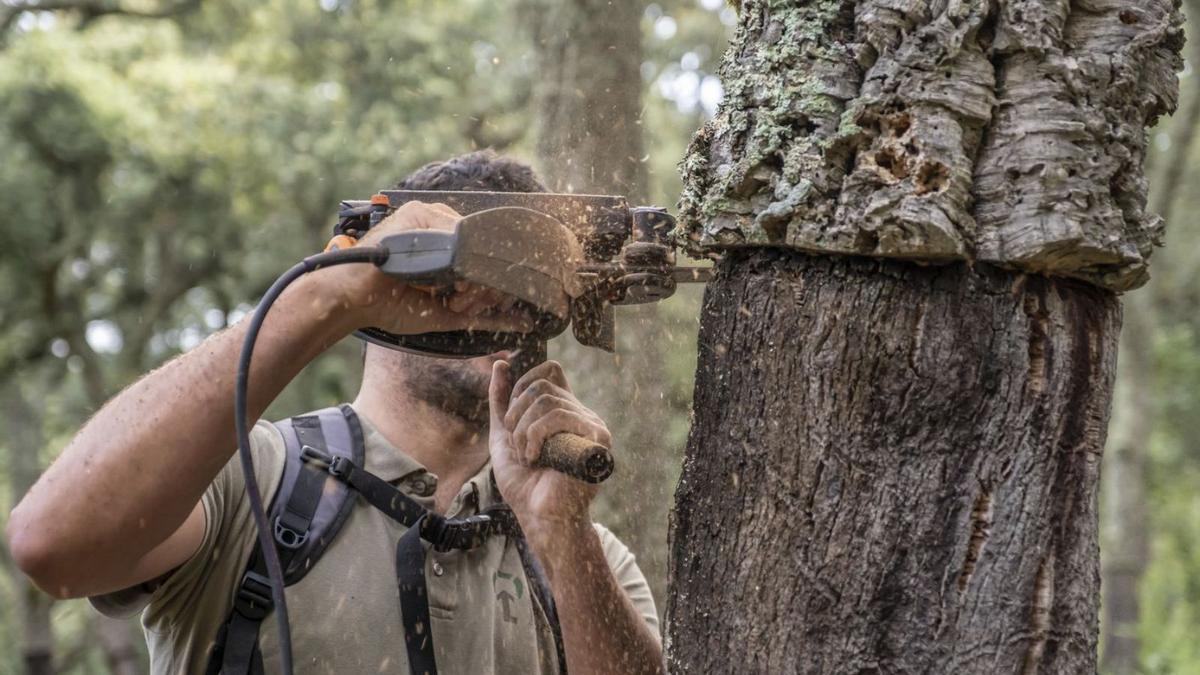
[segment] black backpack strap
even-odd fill
[[[509,506],[500,504],[472,517],[449,519],[427,510],[396,487],[364,469],[365,448],[360,424],[352,409],[344,405],[275,424],[284,436],[287,455],[281,483],[272,501],[269,517],[288,586],[298,582],[322,555],[353,508],[355,492],[386,515],[409,528],[397,544],[395,562],[405,640],[411,672],[422,675],[437,675],[425,574],[425,540],[437,551],[466,550],[480,546],[490,535],[499,534],[512,538],[518,547],[524,571],[553,630],[561,673],[566,673],[565,651],[554,601],[545,572],[530,549]],[[257,639],[261,622],[274,610],[262,555],[256,550],[237,590],[233,611],[218,636],[209,662],[208,675],[261,675],[263,667]]]
[[[284,436],[287,455],[283,477],[270,513],[276,543],[285,572],[286,585],[298,583],[323,554],[353,510],[356,495],[347,485],[331,479],[321,466],[312,464],[309,457],[316,456],[345,459],[361,466],[365,460],[365,448],[361,426],[354,411],[347,404],[336,408],[328,408],[276,424]]]
[[[468,550],[483,544],[489,536],[497,534],[510,537],[516,541],[526,575],[530,579],[553,630],[561,669],[565,672],[566,661],[557,616],[544,572],[527,546],[515,516],[507,505],[498,505],[471,517],[450,519],[429,511],[393,485],[357,465],[352,459],[325,456],[312,452],[305,458],[355,490],[372,506],[408,528],[396,545],[395,566],[400,602],[400,611],[411,672],[420,675],[436,675],[437,671],[425,573],[426,550],[422,540],[430,542],[436,551]]]
[[[404,630],[405,645],[411,673],[415,675],[438,675],[434,649],[425,572],[426,552],[421,540],[420,532],[427,516],[422,516],[399,540],[396,547],[395,566],[399,591],[401,620]]]
[[[354,506],[355,496],[348,486],[330,478],[319,466],[309,466],[308,455],[316,455],[362,463],[366,455],[361,426],[352,408],[342,405],[275,423],[284,439],[286,454],[283,475],[270,507],[269,517],[287,586],[297,583],[317,561],[335,538]],[[226,623],[219,631],[207,668],[209,675],[260,675],[264,670],[258,640],[261,623],[273,610],[269,581],[260,550],[256,547],[236,591],[233,608]]]
[[[436,663],[425,573],[426,550],[422,540],[432,543],[435,550],[468,549],[479,547],[498,526],[489,516],[482,514],[460,519],[449,519],[429,511],[393,485],[364,469],[348,458],[323,456],[311,451],[306,459],[314,465],[321,466],[332,476],[358,492],[369,504],[392,519],[409,528],[396,543],[395,566],[400,603],[400,615],[411,673],[422,675],[436,675],[438,671]]]
[[[250,564],[242,579],[235,601],[234,608],[218,639],[219,651],[215,651],[208,668],[209,673],[220,673],[224,675],[260,675],[263,671],[262,658],[258,642],[260,624],[273,608],[266,568],[261,554],[256,550],[252,555]]]
[[[284,485],[290,485],[290,492],[281,501],[283,506],[273,518],[273,535],[277,546],[292,551],[296,551],[307,544],[311,527],[323,494],[323,488],[327,478],[324,473],[309,467],[303,462],[297,463],[291,460],[289,451],[288,469],[294,467],[290,481],[285,480]],[[306,416],[291,419],[291,428],[297,439],[301,455],[311,447],[325,451],[326,446],[319,416]]]

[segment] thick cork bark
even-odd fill
[[[1142,172],[1148,126],[1176,105],[1183,21],[1176,0],[934,0],[817,0],[794,3],[745,2],[740,27],[721,70],[728,95],[717,116],[698,134],[683,164],[686,186],[682,207],[686,240],[697,251],[762,244],[812,251],[932,261],[981,260],[1021,270],[1080,278],[1117,291],[1139,286],[1147,279],[1146,260],[1162,235],[1163,221],[1145,211],[1146,187]]]

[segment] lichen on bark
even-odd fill
[[[1183,28],[1178,0],[1073,0],[812,0],[808,2],[744,1],[739,27],[721,69],[727,95],[717,114],[696,136],[682,164],[686,185],[681,202],[680,235],[693,253],[712,253],[733,247],[772,246],[819,252],[940,262],[979,260],[1025,271],[1080,278],[1116,291],[1136,287],[1146,280],[1146,262],[1163,229],[1162,220],[1145,212],[1144,160],[1147,126],[1175,107]]]

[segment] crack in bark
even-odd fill
[[[1046,382],[1047,358],[1048,323],[1049,317],[1045,308],[1044,299],[1035,293],[1030,293],[1025,296],[1023,308],[1029,322],[1028,363],[1027,389],[1035,397],[1040,396],[1044,391]]]
[[[968,548],[964,560],[962,569],[959,575],[957,585],[960,595],[966,592],[980,557],[990,535],[993,515],[993,505],[992,492],[985,487],[981,486],[981,490],[975,501],[970,518],[970,527],[971,531]]]
[[[1054,602],[1055,589],[1054,584],[1054,571],[1055,556],[1051,552],[1042,562],[1038,569],[1031,601],[1030,626],[1031,642],[1026,654],[1022,669],[1022,675],[1036,675],[1044,657],[1048,636],[1050,632],[1051,614]]]

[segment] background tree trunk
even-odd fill
[[[106,664],[111,675],[138,675],[143,669],[145,658],[134,639],[133,628],[134,622],[110,618],[96,613],[93,617],[93,627],[100,647],[104,654]]]
[[[40,474],[41,466],[38,453],[44,445],[41,412],[24,397],[18,380],[13,378],[0,388],[0,409],[4,413],[5,443],[8,450],[8,473],[10,488],[15,501],[25,494]],[[16,585],[22,621],[22,643],[20,647],[26,675],[49,675],[54,672],[54,639],[50,612],[55,600],[36,588],[24,575],[19,573],[5,555],[4,560]]]
[[[1148,563],[1149,520],[1147,516],[1146,466],[1155,416],[1152,339],[1153,319],[1148,296],[1126,304],[1126,314],[1122,334],[1120,380],[1118,395],[1122,397],[1112,424],[1115,435],[1108,448],[1110,454],[1105,463],[1108,519],[1113,536],[1107,541],[1103,580],[1104,630],[1103,671],[1115,675],[1131,675],[1137,672],[1140,661],[1140,645],[1138,627],[1140,615],[1139,586]]]
[[[551,191],[627,195],[632,205],[644,204],[647,179],[641,121],[642,80],[640,75],[642,3],[631,0],[574,0],[567,2],[531,3],[539,68],[537,91],[539,165]],[[564,363],[578,396],[602,415],[612,428],[620,466],[597,502],[597,516],[635,552],[661,606],[665,597],[666,565],[665,535],[674,467],[679,454],[666,443],[663,421],[671,416],[663,389],[667,385],[662,365],[667,344],[656,306],[645,305],[618,309],[617,350],[613,355],[577,344],[569,335],[555,342],[552,355]]]
[[[535,0],[526,5],[533,21],[538,73],[535,95],[538,114],[537,153],[550,189],[557,191],[582,193],[591,190],[609,190],[640,201],[646,181],[641,124],[641,38],[640,21],[643,4],[633,0]]]
[[[1102,671],[1116,675],[1138,673],[1141,647],[1138,630],[1141,617],[1140,586],[1148,566],[1151,523],[1148,514],[1147,468],[1157,413],[1155,375],[1154,339],[1162,293],[1154,283],[1143,294],[1127,302],[1122,337],[1118,396],[1122,396],[1110,428],[1116,432],[1105,467],[1107,496],[1105,518],[1112,536],[1106,541],[1106,559],[1102,566],[1104,623]],[[1193,147],[1200,118],[1200,90],[1193,86],[1177,116],[1171,121],[1172,147],[1151,194],[1150,209],[1170,223]],[[1192,63],[1200,63],[1200,41],[1192,40],[1188,50]],[[1186,0],[1185,4],[1190,14],[1200,7],[1198,0]]]
[[[1098,472],[1109,413],[1121,311],[1115,293],[1145,283],[1147,258],[1161,237],[1162,220],[1145,212],[1145,127],[1175,104],[1182,19],[1174,2],[946,2],[825,0],[805,3],[742,2],[739,29],[721,70],[727,98],[685,157],[681,231],[696,253],[725,255],[705,297],[692,429],[672,529],[667,655],[674,672],[1022,672],[1095,672],[1099,607]]]

